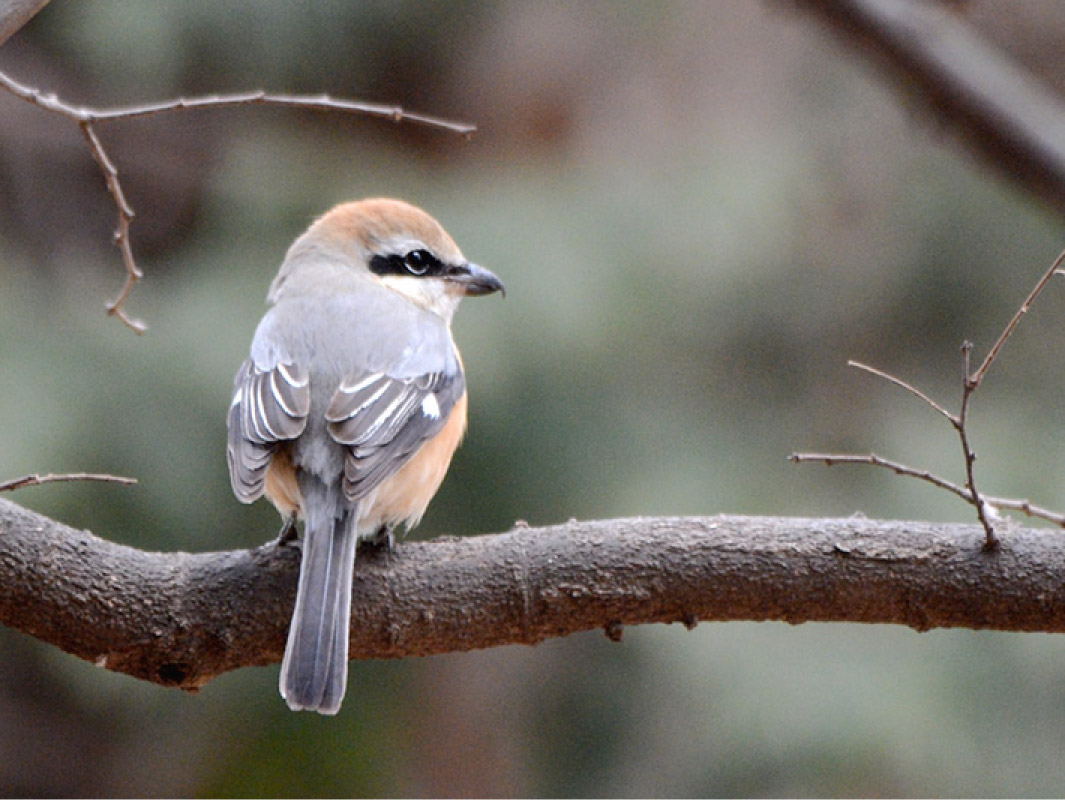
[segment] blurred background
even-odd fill
[[[254,546],[277,535],[278,517],[265,502],[245,508],[230,495],[223,447],[231,381],[264,308],[265,291],[290,241],[334,202],[372,195],[402,196],[436,215],[470,257],[506,280],[508,297],[467,302],[456,323],[472,394],[470,433],[416,537],[506,531],[513,523],[660,514],[851,515],[974,522],[970,509],[941,491],[868,468],[793,466],[786,457],[797,450],[874,451],[960,480],[963,471],[954,434],[939,416],[895,388],[845,366],[852,357],[906,378],[956,409],[963,338],[982,356],[1065,242],[1062,220],[1016,185],[988,174],[866,64],[796,9],[783,3],[433,2],[204,3],[192,0],[54,2],[0,50],[0,70],[71,102],[109,106],[260,87],[386,102],[479,125],[473,140],[427,128],[333,114],[255,108],[175,114],[101,128],[136,212],[132,244],[146,275],[126,307],[151,328],[140,338],[103,312],[122,282],[113,203],[75,125],[0,94],[0,356],[2,362],[0,478],[50,471],[107,471],[140,479],[135,488],[78,483],[22,490],[9,498],[73,525],[140,548],[199,551]],[[627,629],[621,646],[594,632],[540,645],[393,662],[353,662],[345,707],[335,719],[290,713],[276,693],[277,666],[228,673],[193,696],[109,673],[13,631],[0,628],[0,795],[270,796],[1061,795],[1065,781],[1065,640],[1055,636],[863,626],[726,623]],[[1065,509],[1064,289],[1052,285],[1012,339],[972,405],[971,429],[984,490]],[[964,3],[970,22],[1044,80],[1062,85],[1064,19],[1056,2]]]

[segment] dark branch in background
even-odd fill
[[[1057,94],[1042,84],[1036,77],[981,40],[958,13],[926,0],[796,0],[796,4],[829,26],[860,55],[873,58],[899,80],[906,91],[947,122],[945,128],[955,133],[964,145],[990,167],[1048,202],[1060,213],[1065,213],[1065,108]],[[950,491],[974,506],[985,533],[985,547],[993,550],[998,544],[991,518],[995,508],[1021,511],[1065,527],[1064,515],[1034,506],[1026,500],[984,497],[977,489],[974,471],[975,453],[970,443],[967,423],[970,401],[1009,336],[1054,275],[1060,273],[1064,252],[1031,292],[974,373],[970,369],[971,342],[963,343],[963,388],[959,413],[953,414],[910,384],[886,373],[852,361],[848,363],[887,380],[912,393],[949,420],[959,437],[965,463],[966,481],[964,487],[926,472],[873,455],[819,454],[792,454],[795,462],[859,463],[888,468],[899,474],[918,478]]]
[[[1044,519],[1065,528],[1065,515],[1038,507],[1028,501],[984,496],[977,490],[974,469],[976,455],[971,445],[968,430],[968,412],[971,399],[1016,327],[1054,276],[1062,274],[1062,265],[1065,261],[1064,250],[1037,283],[1003,330],[976,372],[970,370],[971,342],[964,342],[962,346],[963,364],[962,396],[959,413],[953,414],[925,393],[905,381],[885,372],[852,360],[847,364],[890,382],[917,397],[949,421],[959,437],[965,464],[966,482],[964,487],[926,471],[912,468],[871,454],[863,455],[813,453],[792,453],[791,460],[797,463],[819,462],[829,466],[842,463],[861,464],[887,468],[900,475],[914,477],[951,492],[973,506],[985,533],[985,550],[994,550],[999,546],[992,521],[996,509],[1019,510],[1029,516]]]
[[[47,4],[50,0],[1,0],[0,5],[0,47],[20,29]]]
[[[980,161],[1003,177],[1044,200],[1060,214],[1065,214],[1065,105],[1053,90],[996,48],[983,41],[960,13],[926,0],[793,0],[794,4],[828,26],[859,56],[870,58],[897,79],[907,94],[929,109]]]
[[[100,109],[72,106],[56,96],[22,84],[0,72],[0,88],[47,111],[59,114],[75,122],[85,137],[93,157],[101,168],[118,213],[115,241],[121,251],[126,272],[126,279],[118,295],[107,306],[108,313],[116,316],[125,324],[138,333],[147,329],[144,323],[129,317],[125,312],[124,305],[134,285],[143,275],[134,258],[129,233],[134,212],[124,194],[117,169],[97,135],[96,126],[100,123],[132,119],[177,111],[257,105],[268,105],[357,114],[387,119],[392,121],[417,123],[468,136],[475,132],[475,126],[408,112],[399,107],[332,98],[326,95],[296,95],[274,94],[261,91],[173,100],[111,109]]]
[[[901,624],[920,631],[940,627],[1065,632],[1065,587],[1059,573],[1065,558],[1065,538],[1052,531],[1018,529],[1010,534],[1010,546],[992,554],[984,551],[982,530],[975,526],[899,522],[733,517],[624,519],[516,529],[510,533],[402,544],[391,554],[360,554],[353,597],[352,658],[394,658],[464,651],[508,644],[534,644],[550,638],[598,628],[617,640],[627,625],[731,620],[838,621]],[[163,685],[195,689],[228,670],[280,661],[300,567],[298,549],[271,543],[252,550],[197,554],[149,553],[111,543],[0,500],[0,621],[98,665]]]

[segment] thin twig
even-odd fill
[[[177,111],[197,109],[224,108],[253,105],[267,105],[358,114],[382,118],[397,122],[410,122],[443,129],[468,137],[476,131],[476,126],[427,115],[408,112],[400,107],[333,98],[328,95],[294,95],[271,93],[260,90],[249,92],[188,98],[106,109],[74,106],[63,101],[53,93],[46,93],[21,83],[0,72],[0,88],[44,110],[59,114],[76,122],[89,145],[91,153],[102,171],[118,212],[118,222],[114,237],[122,255],[126,273],[125,283],[114,300],[107,304],[108,313],[117,317],[135,332],[142,333],[148,328],[143,322],[129,317],[124,310],[124,305],[136,283],[143,275],[133,256],[129,232],[134,213],[124,194],[116,167],[96,134],[95,125],[99,123],[139,118]]]
[[[128,202],[120,182],[117,170],[102,145],[91,122],[81,121],[79,127],[89,144],[91,153],[103,172],[108,188],[117,208],[118,218],[114,239],[122,254],[126,273],[126,280],[117,297],[107,305],[108,313],[116,316],[136,333],[142,333],[148,328],[142,321],[131,319],[125,312],[123,306],[135,283],[143,276],[143,272],[137,265],[133,256],[129,231],[134,212]]]
[[[1030,517],[1042,519],[1065,529],[1065,515],[1033,504],[1028,499],[1017,499],[985,496],[985,502],[993,508],[1017,511]]]
[[[968,379],[978,386],[982,381],[1001,349],[1023,317],[1030,309],[1035,300],[1045,287],[1056,274],[1060,274],[1060,269],[1065,261],[1065,250],[1063,250],[1033,289],[1009,322],[988,353],[978,370]]]
[[[173,111],[214,108],[227,108],[249,105],[268,105],[324,111],[340,111],[382,118],[394,122],[406,122],[441,128],[467,137],[476,132],[476,125],[456,122],[433,116],[410,112],[398,106],[362,102],[332,97],[326,94],[308,95],[290,95],[257,90],[249,92],[186,98],[108,109],[83,109],[89,120],[98,122],[145,117]]]
[[[963,393],[959,415],[953,414],[926,394],[909,383],[886,372],[852,360],[847,364],[884,379],[905,390],[924,402],[946,418],[958,433],[965,460],[967,493],[961,495],[961,489],[955,485],[936,484],[953,491],[975,507],[978,518],[985,531],[985,549],[992,550],[996,548],[998,543],[982,497],[976,487],[974,469],[976,456],[969,443],[966,426],[969,401],[978,384],[973,382],[969,372],[970,356],[973,345],[969,342],[964,342],[962,347],[963,359]],[[923,477],[927,480],[932,477],[927,473],[919,474],[914,477]],[[914,474],[908,472],[899,474]]]
[[[929,473],[884,460],[874,454],[849,456],[830,454],[792,454],[792,460],[796,462],[817,461],[830,465],[834,463],[862,463],[889,468],[899,474],[915,477],[952,492],[975,507],[979,520],[985,532],[985,550],[992,551],[998,547],[999,542],[992,523],[990,510],[1001,508],[1020,511],[1030,516],[1036,516],[1065,528],[1065,516],[1034,506],[1026,500],[1013,500],[983,496],[976,486],[975,473],[976,454],[970,443],[967,425],[970,402],[1000,351],[1039,295],[1055,275],[1063,274],[1064,250],[1055,260],[1033,289],[1006,326],[977,370],[971,371],[972,342],[966,341],[961,347],[963,362],[963,385],[959,414],[953,414],[926,394],[909,383],[886,372],[853,360],[847,361],[848,365],[862,370],[888,381],[920,399],[947,419],[958,434],[965,464],[966,482],[963,487]]]
[[[838,464],[863,464],[884,468],[903,476],[912,477],[948,491],[968,503],[973,504],[972,494],[965,487],[924,470],[920,470],[881,457],[874,453],[863,454],[809,453],[794,453],[788,458],[795,463],[822,463],[829,467]],[[1030,517],[1045,520],[1065,529],[1065,515],[1035,505],[1026,499],[1021,499],[983,496],[983,502],[993,508],[1020,512]]]
[[[0,483],[0,491],[13,491],[25,487],[57,482],[90,481],[116,483],[126,485],[136,484],[138,479],[99,473],[67,473],[65,474],[32,474]]]
[[[269,105],[327,111],[339,111],[383,118],[395,122],[410,122],[443,129],[466,136],[472,135],[477,129],[475,125],[452,121],[429,115],[409,112],[398,106],[362,102],[332,97],[328,94],[308,95],[294,95],[256,90],[247,92],[184,98],[105,109],[74,106],[60,99],[53,93],[45,93],[36,88],[25,85],[0,71],[0,87],[22,99],[43,109],[63,115],[77,122],[101,122],[143,117],[183,110],[214,108],[227,108],[250,105]]]
[[[907,382],[890,374],[865,364],[852,360],[848,360],[847,365],[867,372],[888,381],[912,394],[923,401],[950,421],[955,421],[956,417],[927,395]]]
[[[999,543],[985,506],[985,501],[981,496],[976,486],[974,468],[976,456],[969,442],[967,430],[968,409],[971,398],[978,386],[971,376],[970,363],[973,346],[970,341],[964,341],[961,348],[963,360],[963,390],[959,414],[953,423],[958,435],[963,452],[966,474],[966,482],[971,495],[971,501],[977,512],[978,518],[985,532],[985,540],[984,549],[989,552],[997,549]]]
[[[874,453],[862,454],[802,453],[794,453],[788,458],[795,463],[822,463],[829,467],[838,464],[865,464],[888,469],[900,475],[916,478],[952,493],[968,503],[972,503],[972,497],[965,487],[926,471],[913,468],[906,465],[883,458]]]

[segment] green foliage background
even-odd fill
[[[505,278],[508,298],[467,302],[455,323],[472,389],[471,432],[416,538],[506,530],[513,522],[662,514],[849,515],[971,521],[969,510],[943,493],[875,471],[792,466],[793,450],[874,451],[958,478],[962,466],[950,428],[911,398],[844,365],[852,357],[909,378],[949,405],[959,397],[960,341],[971,337],[981,355],[1063,244],[1061,221],[980,169],[800,16],[758,3],[441,2],[198,3],[92,0],[52,4],[0,52],[0,69],[72,101],[112,105],[256,87],[357,97],[479,123],[474,139],[372,120],[261,108],[181,114],[104,128],[137,212],[133,243],[147,275],[128,305],[151,329],[138,338],[102,312],[121,280],[110,201],[74,126],[0,95],[0,476],[93,469],[138,477],[139,486],[61,485],[20,491],[15,501],[115,540],[150,549],[229,550],[274,537],[279,521],[266,504],[245,508],[230,496],[224,461],[225,416],[233,372],[245,355],[269,282],[292,238],[335,201],[379,194],[404,197],[437,215],[468,255]],[[1058,795],[1065,784],[1065,644],[1059,637],[835,625],[707,624],[629,629],[620,647],[593,633],[541,645],[400,662],[352,663],[348,700],[335,720],[289,713],[276,693],[277,667],[241,670],[190,696],[105,672],[9,630],[0,630],[0,794],[13,795]],[[1065,508],[1062,350],[1065,291],[1053,286],[1022,326],[973,404],[972,432],[986,489]]]

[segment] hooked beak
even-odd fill
[[[490,294],[498,291],[505,298],[505,287],[501,280],[492,272],[473,263],[468,262],[457,266],[450,267],[446,275],[447,280],[460,286],[466,296],[478,296]]]

